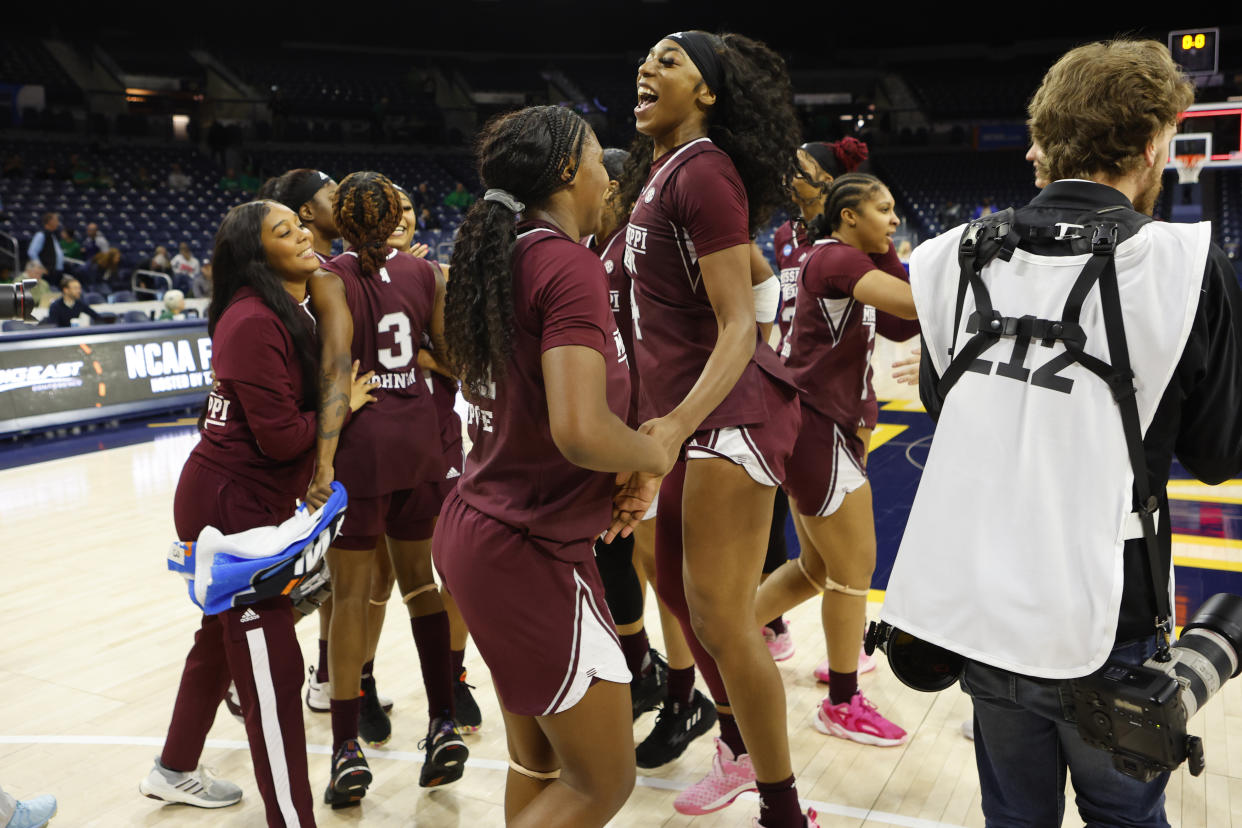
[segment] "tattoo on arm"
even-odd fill
[[[334,366],[330,365],[322,369],[320,380],[320,415],[318,419],[318,435],[320,439],[331,439],[339,437],[342,430],[350,399],[348,389],[349,359],[347,354],[337,360]]]

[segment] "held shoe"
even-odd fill
[[[329,681],[320,682],[317,678],[317,668],[313,665],[308,667],[307,686],[305,697],[307,706],[312,712],[321,713],[330,712],[331,685]]]
[[[220,808],[235,804],[242,799],[242,790],[232,782],[215,778],[207,767],[201,765],[193,772],[179,772],[163,767],[158,756],[149,775],[139,783],[139,791],[146,797],[167,802],[185,804],[205,808]]]
[[[877,662],[875,655],[867,655],[864,649],[859,655],[857,672],[859,675],[873,671],[876,668]],[[825,659],[814,668],[814,676],[817,681],[827,684],[830,683],[829,661]]]
[[[832,705],[829,697],[824,699],[820,704],[814,725],[819,732],[869,745],[889,747],[904,744],[909,737],[906,731],[883,717],[872,703],[865,699],[861,692],[856,692],[848,703]]]
[[[392,733],[391,723],[388,716],[381,707],[375,688],[375,681],[373,677],[362,678],[362,695],[358,728],[359,736],[371,747],[381,747],[390,740]]]
[[[427,751],[420,775],[419,786],[424,787],[433,787],[448,784],[461,778],[470,752],[462,740],[453,719],[446,717],[437,717],[431,722],[426,739],[420,742],[418,747]]]
[[[464,668],[454,683],[454,705],[455,719],[460,733],[477,733],[481,727],[481,712],[471,692],[474,688],[466,682],[466,672]]]
[[[765,625],[761,628],[764,639],[774,661],[779,662],[790,659],[795,653],[795,646],[789,630],[790,623],[787,619],[785,632],[778,634]]]
[[[668,664],[654,649],[650,649],[648,657],[651,669],[646,675],[634,678],[630,683],[633,719],[635,720],[644,713],[658,707],[665,699],[667,692]]]
[[[749,755],[735,757],[725,743],[717,737],[716,752],[711,771],[701,780],[685,790],[675,798],[674,807],[677,812],[687,815],[703,815],[723,808],[744,792],[757,790],[756,779]]]
[[[804,822],[804,828],[820,828],[817,819],[817,812],[812,808],[808,808]],[[757,816],[752,823],[752,828],[765,828]]]
[[[695,689],[691,702],[685,705],[678,702],[665,701],[651,732],[636,748],[637,766],[646,769],[660,767],[678,758],[693,740],[710,731],[717,721],[717,715],[714,704],[699,691]]]
[[[367,789],[372,780],[372,773],[356,739],[348,739],[337,749],[332,757],[330,781],[324,796],[325,803],[331,805],[334,810],[356,805],[366,795]]]
[[[53,795],[43,795],[26,800],[17,801],[12,815],[4,828],[42,828],[57,814],[57,801]]]

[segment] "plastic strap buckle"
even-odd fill
[[[1091,243],[1092,254],[1112,254],[1116,246],[1118,237],[1118,226],[1114,223],[1104,223],[1095,226]]]

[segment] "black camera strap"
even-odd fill
[[[1150,586],[1154,595],[1156,611],[1155,628],[1160,641],[1157,658],[1167,659],[1172,627],[1167,572],[1162,572],[1155,522],[1158,501],[1151,491],[1133,374],[1129,357],[1114,258],[1118,239],[1118,223],[1102,221],[1098,212],[1080,218],[1081,224],[1061,223],[1049,228],[1026,226],[1016,223],[1012,209],[969,223],[959,243],[960,273],[949,363],[937,387],[942,400],[985,350],[1005,336],[1041,339],[1049,347],[1056,339],[1064,342],[1069,357],[1104,380],[1117,404],[1134,479],[1135,511],[1141,524]],[[1090,257],[1068,295],[1060,321],[1006,317],[995,311],[980,273],[997,256],[1008,261],[1021,239],[1038,238],[1045,241],[1065,241],[1078,253],[1088,236],[1065,233],[1068,227],[1090,232]],[[1079,323],[1084,300],[1098,282],[1102,313],[1111,364],[1085,352],[1086,336]],[[975,334],[959,349],[955,348],[967,287],[972,291],[976,307],[967,322],[967,332]]]

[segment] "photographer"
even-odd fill
[[[911,282],[924,337],[920,391],[937,430],[889,585],[882,617],[892,626],[965,657],[962,685],[974,700],[975,749],[987,825],[1060,825],[1068,769],[1081,819],[1092,825],[1164,825],[1166,772],[1147,784],[1116,771],[1111,756],[1084,743],[1065,711],[1074,709],[1069,680],[1094,673],[1110,658],[1140,665],[1160,643],[1156,594],[1171,589],[1170,521],[1165,489],[1174,452],[1190,473],[1211,484],[1230,478],[1242,465],[1242,298],[1224,253],[1210,241],[1210,225],[1173,225],[1149,221],[1178,117],[1193,101],[1193,90],[1159,42],[1118,40],[1075,48],[1051,67],[1029,107],[1037,180],[1051,183],[1027,206],[952,231],[921,246],[911,259]],[[1151,565],[1144,531],[1153,535]]]

